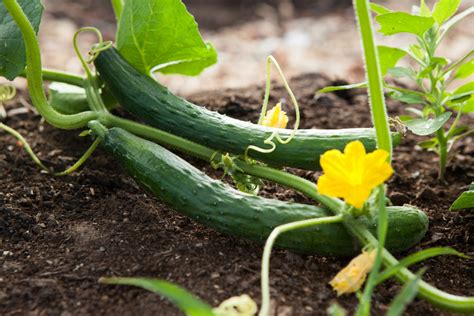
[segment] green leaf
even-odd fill
[[[194,17],[189,13],[181,0],[127,0],[124,5],[117,33],[117,46],[122,55],[141,72],[148,74],[155,70],[166,74],[175,73],[187,75],[198,75],[207,67],[217,62],[217,54],[212,45],[205,43],[201,37]]]
[[[400,59],[404,57],[407,54],[404,50],[397,48],[386,46],[379,45],[378,47],[377,45],[378,52],[381,71],[382,75],[388,74],[387,73],[388,69],[396,66],[396,65]]]
[[[393,12],[379,15],[375,18],[381,27],[378,31],[385,35],[391,35],[401,33],[409,33],[421,36],[432,27],[435,21],[432,17],[424,17],[412,15],[404,12]]]
[[[403,67],[392,67],[387,70],[387,74],[389,74],[397,78],[414,78],[415,74],[413,70],[409,68]]]
[[[452,27],[453,27],[458,23],[471,14],[474,13],[474,6],[471,6],[471,7],[460,13],[455,16],[448,21],[441,27],[442,34],[441,38],[442,37],[449,32]]]
[[[463,79],[468,77],[474,74],[474,59],[471,59],[471,60],[460,66],[457,70],[454,77],[458,79]]]
[[[425,0],[421,0],[420,2],[419,13],[420,16],[428,16],[428,17],[432,15],[431,12],[430,8],[427,6]]]
[[[139,287],[161,295],[168,299],[182,310],[187,316],[214,316],[212,309],[209,305],[196,298],[190,293],[178,286],[169,282],[157,279],[141,278],[111,277],[113,278],[101,278],[99,282],[108,284],[123,285],[129,285]]]
[[[469,130],[469,126],[465,125],[460,125],[462,126],[457,126],[453,129],[451,129],[446,137],[448,139],[450,139],[454,137],[462,134],[468,131]]]
[[[25,69],[26,63],[26,53],[22,35],[20,30],[5,7],[2,0],[0,3],[0,70],[0,76],[3,76],[10,80],[14,79]],[[40,0],[17,0],[20,5],[33,26],[36,32],[38,31],[43,11],[43,7]]]
[[[429,135],[434,133],[444,126],[444,124],[448,121],[452,114],[452,112],[446,112],[435,118],[426,118],[414,119],[410,121],[406,122],[407,128],[415,134],[420,136],[424,136]]]
[[[441,25],[454,14],[457,10],[461,2],[461,0],[439,0],[435,5],[433,10],[433,14],[432,15],[434,19],[438,24],[439,25]]]
[[[402,315],[408,305],[413,301],[416,296],[418,292],[419,284],[421,277],[426,270],[427,269],[423,269],[417,273],[415,278],[412,279],[403,286],[400,292],[394,299],[389,307],[388,312],[387,310],[386,316],[398,316]]]
[[[453,249],[448,247],[434,247],[428,249],[422,250],[408,256],[399,261],[396,265],[387,268],[378,276],[376,284],[379,284],[398,273],[402,269],[436,256],[447,255],[454,255],[465,259],[470,258],[464,254]]]
[[[370,6],[371,10],[377,14],[384,14],[392,12],[393,11],[381,5],[374,3],[370,3]]]
[[[328,86],[324,88],[316,92],[318,93],[325,93],[343,90],[348,90],[352,89],[363,88],[367,87],[367,82],[363,82],[359,83],[346,85],[334,86]]]
[[[464,113],[469,113],[474,111],[474,82],[469,82],[456,89],[453,93],[449,98],[451,102],[448,105],[455,110],[460,111]]]
[[[452,210],[470,209],[474,210],[474,190],[468,190],[470,191],[463,192],[454,202],[449,209]]]
[[[347,314],[347,312],[343,307],[336,303],[334,303],[330,305],[330,306],[327,310],[328,315],[331,316],[346,316]]]
[[[423,111],[421,111],[418,109],[411,107],[406,108],[407,111],[419,117],[423,117],[424,116]]]
[[[392,91],[388,93],[389,96],[394,99],[408,104],[420,104],[424,102],[424,100],[422,96],[416,93]]]
[[[413,44],[409,46],[409,49],[415,57],[416,57],[420,60],[423,60],[425,56],[426,53],[419,45]]]
[[[86,94],[84,89],[79,87],[62,83],[54,82],[49,85],[49,100],[50,104],[54,109],[63,114],[74,114],[82,112],[88,110],[89,106]]]
[[[418,143],[419,146],[424,149],[431,149],[435,148],[438,144],[439,143],[437,139],[436,138],[432,138],[432,139],[420,142],[421,143]]]

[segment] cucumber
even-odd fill
[[[189,217],[206,226],[227,234],[243,237],[263,243],[276,226],[295,221],[331,215],[330,211],[311,205],[287,202],[250,195],[234,189],[218,180],[214,180],[179,157],[159,145],[140,138],[120,128],[106,129],[100,125],[101,129],[91,123],[91,127],[102,140],[103,146],[120,161],[135,179],[166,204],[182,214]],[[360,252],[360,247],[341,224],[330,224],[286,233],[277,239],[276,246],[302,253],[341,256],[351,256]],[[428,225],[427,216],[417,208],[406,207],[388,207],[389,228],[386,246],[390,251],[397,252],[404,251],[420,241],[426,232]],[[370,220],[360,218],[374,234],[376,231],[377,215]]]
[[[149,76],[142,74],[135,69],[125,60],[114,47],[102,52],[94,62],[101,78],[113,95],[122,106],[130,112],[154,127],[170,133],[218,150],[238,155],[242,155],[250,144],[264,148],[270,147],[262,142],[272,134],[273,129],[231,118],[218,113],[193,104],[173,94]],[[284,145],[278,145],[274,152],[270,154],[263,154],[250,150],[250,156],[273,166],[280,167],[285,166],[311,170],[320,170],[319,159],[322,154],[328,150],[336,148],[342,150],[347,143],[354,140],[361,140],[369,152],[376,148],[376,137],[373,129],[357,128],[355,129],[321,130],[315,129],[300,129],[291,143]],[[286,138],[291,134],[291,130],[281,128],[280,135]],[[397,133],[392,133],[393,143],[398,144],[401,136]]]

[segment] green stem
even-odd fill
[[[123,0],[111,0],[115,15],[117,22],[120,20],[122,14],[123,8]]]
[[[161,144],[173,147],[181,151],[192,155],[203,160],[210,161],[211,157],[215,156],[215,161],[220,161],[221,155],[214,155],[216,151],[209,148],[174,135],[133,121],[117,117],[109,113],[106,113],[99,118],[99,122],[109,127],[120,127],[138,136],[155,141]]]
[[[360,300],[360,304],[357,309],[356,315],[361,316],[370,316],[371,297],[376,285],[380,269],[382,265],[383,254],[386,238],[388,227],[388,217],[386,208],[385,203],[385,189],[383,185],[378,187],[377,201],[378,205],[378,224],[377,228],[378,232],[378,236],[377,251],[375,261],[368,279],[361,299]]]
[[[305,220],[289,223],[276,227],[269,236],[265,245],[262,259],[261,274],[262,305],[258,316],[268,316],[270,307],[270,292],[269,281],[270,259],[272,248],[277,238],[282,234],[289,231],[318,225],[336,223],[343,221],[343,215],[341,214],[335,216]]]
[[[78,161],[72,166],[63,172],[55,173],[56,176],[64,176],[69,175],[75,171],[85,163],[85,162],[92,154],[96,149],[100,143],[102,139],[98,138],[97,138],[90,147]]]
[[[392,145],[387,113],[383,91],[383,82],[380,68],[378,55],[374,39],[373,30],[371,20],[368,0],[354,0],[355,9],[359,24],[359,30],[362,40],[369,89],[368,90],[370,99],[373,123],[376,130],[377,142],[378,148],[386,150],[392,156]]]
[[[60,82],[80,87],[83,87],[84,83],[84,78],[80,76],[71,73],[58,71],[59,70],[55,70],[43,68],[42,70],[42,74],[43,80],[55,82]],[[26,71],[19,75],[26,78]]]
[[[443,129],[441,127],[436,133],[439,145],[438,146],[439,162],[438,179],[440,180],[444,180],[447,162],[448,155],[447,146],[447,141],[446,136]]]
[[[41,161],[36,155],[24,137],[15,130],[6,125],[2,123],[0,123],[0,128],[16,138],[22,145],[25,150],[29,155],[34,162],[42,169],[49,173],[50,171]]]
[[[96,118],[97,114],[90,111],[72,115],[64,115],[57,112],[48,104],[44,89],[42,74],[42,70],[40,50],[35,32],[30,22],[24,13],[22,9],[16,0],[3,0],[4,5],[21,30],[25,45],[26,52],[27,78],[31,99],[38,111],[47,122],[56,127],[64,129],[73,129],[83,127],[91,120]]]

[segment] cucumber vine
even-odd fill
[[[369,315],[371,298],[375,286],[393,275],[405,285],[399,296],[395,299],[394,310],[411,300],[417,294],[437,306],[451,311],[474,313],[474,297],[465,297],[446,293],[421,280],[423,270],[415,275],[407,269],[408,265],[436,255],[447,254],[460,254],[452,250],[440,249],[425,250],[399,261],[384,247],[387,233],[386,190],[381,181],[374,184],[372,209],[378,210],[378,230],[376,238],[358,218],[371,214],[367,212],[357,213],[345,202],[335,197],[321,194],[316,184],[285,171],[276,169],[249,159],[248,151],[252,150],[265,154],[272,153],[276,148],[275,139],[282,145],[288,144],[295,136],[299,128],[300,118],[298,103],[277,62],[271,55],[267,59],[267,72],[265,94],[259,121],[260,125],[267,112],[271,86],[270,75],[271,65],[274,64],[295,107],[296,119],[292,132],[286,140],[280,137],[278,128],[263,143],[272,146],[267,149],[250,144],[240,156],[230,156],[214,149],[162,130],[114,115],[107,110],[101,95],[103,87],[99,83],[97,75],[91,71],[88,64],[113,46],[111,42],[104,42],[99,30],[92,28],[82,28],[74,36],[74,48],[86,72],[85,78],[42,68],[39,44],[33,27],[19,4],[16,0],[2,0],[20,30],[24,41],[26,54],[26,75],[32,102],[44,119],[53,126],[64,129],[90,128],[96,138],[89,149],[75,165],[59,175],[65,175],[75,170],[90,156],[105,137],[109,128],[121,128],[135,135],[173,148],[209,162],[214,166],[224,168],[224,174],[229,173],[237,183],[253,183],[254,179],[271,181],[302,193],[329,209],[333,216],[288,223],[274,228],[267,240],[262,259],[262,297],[261,316],[268,316],[270,299],[269,288],[269,268],[271,251],[276,239],[282,234],[292,230],[333,223],[342,223],[349,233],[353,236],[367,249],[376,249],[376,254],[370,274],[360,299],[356,315]],[[383,93],[384,83],[381,78],[383,73],[375,45],[370,18],[368,0],[354,0],[363,45],[373,122],[375,127],[378,147],[386,152],[389,162],[392,154],[392,143]],[[446,94],[439,84],[448,81],[452,72],[469,59],[471,55],[446,68],[446,64],[434,56],[435,48],[448,30],[461,17],[456,17],[444,24],[444,31],[440,33],[438,28],[428,30],[420,35],[420,45],[428,55],[419,54],[413,49],[407,54],[414,55],[416,60],[426,63],[428,57],[431,64],[424,70],[431,80],[431,91],[436,97],[431,104],[435,114],[441,116],[442,108],[448,101],[460,107],[459,114],[465,104],[458,100],[472,95],[471,91],[460,93]],[[62,114],[51,107],[45,95],[44,79],[80,86],[84,88],[90,109],[76,114]],[[206,304],[202,304],[175,286],[159,281],[114,278],[100,281],[118,284],[131,284],[152,290],[174,300],[181,306],[189,304],[202,310],[205,315],[216,315],[218,309],[213,310]],[[213,61],[213,49],[203,42],[208,59],[193,57],[194,69],[186,69],[178,62],[162,69],[179,73],[196,74]],[[98,35],[99,42],[91,48],[90,58],[86,59],[80,53],[77,41],[79,34],[90,30]],[[34,154],[24,138],[14,130],[0,122],[0,128],[17,137],[34,161],[42,168],[49,171]],[[127,11],[127,4],[120,0],[112,0],[117,20]],[[228,308],[243,302],[249,303],[247,296],[237,300],[231,300],[221,308]],[[443,145],[440,139],[449,135],[437,129],[440,153]],[[402,89],[393,88],[400,93],[410,93]],[[254,304],[247,304],[250,309],[254,309]],[[378,11],[387,9],[376,7]],[[384,265],[386,270],[380,271]],[[433,112],[428,110],[427,115]]]

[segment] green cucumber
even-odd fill
[[[101,78],[118,102],[126,109],[152,126],[156,128],[218,150],[242,156],[249,145],[253,145],[265,148],[270,147],[262,142],[272,134],[273,129],[235,119],[193,104],[173,94],[165,87],[159,84],[152,78],[139,72],[125,60],[114,47],[102,52],[94,62]],[[311,170],[320,170],[319,157],[328,150],[336,148],[342,150],[347,143],[354,140],[361,140],[369,152],[376,148],[376,137],[373,129],[361,128],[355,129],[322,130],[314,129],[300,129],[290,143],[285,145],[278,145],[274,152],[267,154],[250,151],[250,156],[273,166],[285,166]],[[290,129],[280,129],[280,135],[285,138],[292,134]],[[399,133],[392,133],[393,141],[397,144],[400,139]]]
[[[166,204],[182,214],[220,232],[253,240],[263,243],[274,228],[285,223],[306,219],[330,216],[330,211],[311,205],[287,202],[255,196],[238,191],[219,181],[211,178],[182,159],[159,145],[140,138],[120,128],[105,129],[102,125],[91,124],[91,128],[102,140],[103,146],[119,160],[136,180]],[[326,225],[289,232],[278,238],[276,245],[301,253],[342,256],[352,256],[360,251],[360,247],[341,224]],[[389,229],[386,246],[390,251],[397,252],[406,250],[421,240],[427,230],[428,220],[425,214],[416,208],[404,206],[405,207],[388,207]],[[377,219],[376,214],[371,220],[360,218],[375,234]]]

